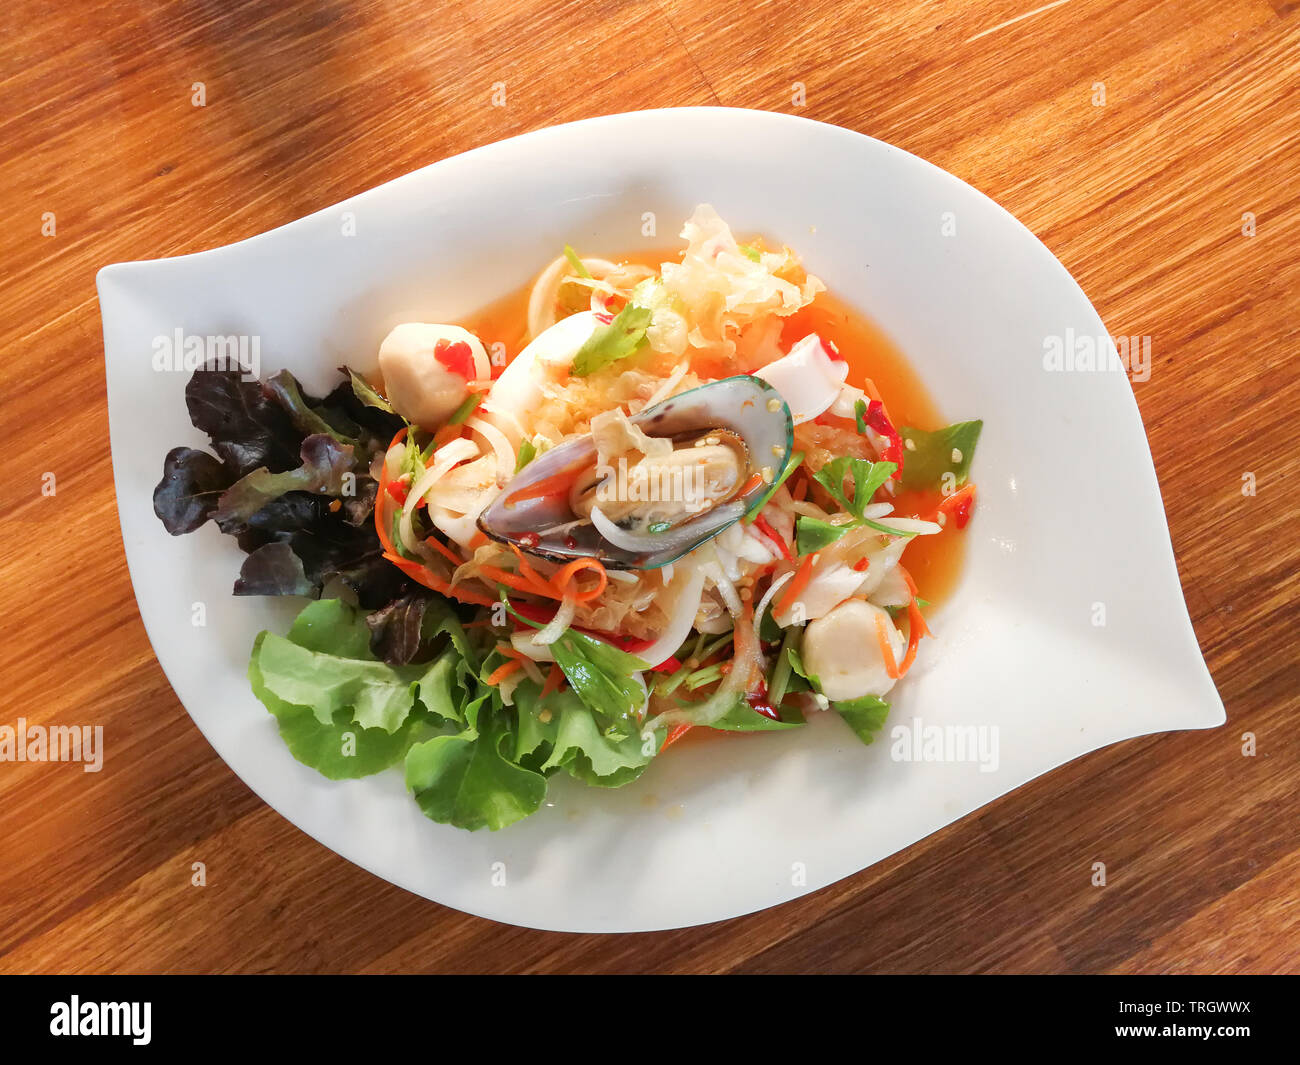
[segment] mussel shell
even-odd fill
[[[588,434],[544,451],[515,476],[478,518],[478,527],[489,537],[541,557],[561,562],[580,557],[597,557],[608,567],[634,570],[655,569],[671,563],[719,533],[751,511],[768,491],[771,478],[726,502],[655,536],[656,548],[633,552],[608,542],[590,523],[549,531],[577,520],[565,491],[518,501],[511,498],[547,479],[571,472],[575,476],[597,460],[593,438]],[[769,466],[773,478],[783,469],[793,445],[791,412],[776,390],[757,377],[738,375],[699,386],[631,416],[629,420],[651,436],[678,438],[713,429],[729,430],[743,441],[749,453],[753,473]]]

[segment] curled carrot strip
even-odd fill
[[[569,583],[577,573],[585,569],[595,571],[597,578],[596,586],[586,591],[575,590],[573,594],[575,601],[583,603],[594,599],[604,592],[608,584],[608,578],[603,564],[595,557],[582,557],[569,562],[558,571],[551,583],[562,599],[567,592]]]
[[[920,630],[923,636],[933,636],[916,602],[919,593],[913,579],[905,568],[899,563],[898,570],[910,592],[911,598],[909,605],[909,618],[914,607],[919,621]]]
[[[491,686],[497,685],[504,679],[516,671],[522,668],[521,663],[517,660],[511,659],[500,666],[491,673],[486,679],[486,683]]]

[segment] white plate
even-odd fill
[[[180,258],[114,265],[100,272],[113,464],[125,546],[141,614],[162,666],[187,710],[225,762],[269,804],[326,846],[387,880],[451,907],[514,924],[569,931],[643,931],[715,921],[781,903],[854,873],[1066,761],[1129,736],[1222,724],[1225,717],[1186,613],[1147,442],[1128,380],[1122,372],[1046,372],[1045,337],[1106,335],[1099,317],[1062,265],[1015,218],[959,180],[906,152],[847,130],[774,113],[694,107],[618,115],[542,130],[445,160],[277,230],[225,248]],[[174,333],[260,336],[263,375],[285,365],[311,388],[325,390],[341,362],[370,366],[385,331],[402,320],[453,320],[523,283],[567,241],[595,253],[671,244],[692,206],[712,202],[738,232],[759,231],[795,246],[813,272],[882,325],[913,362],[947,417],[985,419],[973,472],[980,488],[965,576],[956,594],[931,620],[935,634],[896,696],[888,725],[981,726],[998,730],[999,766],[987,773],[976,762],[896,761],[889,738],[864,748],[837,719],[824,717],[798,733],[739,738],[680,748],[622,791],[591,790],[556,779],[540,813],[499,833],[461,831],[427,821],[405,793],[400,772],[333,784],[292,758],[244,677],[251,640],[265,626],[283,631],[298,604],[230,596],[242,556],[213,526],[172,539],[152,514],[151,495],[168,448],[206,443],[188,421],[183,395],[188,374],[151,368],[153,338]],[[206,626],[192,624],[195,602],[206,606]],[[658,235],[642,236],[650,212]]]

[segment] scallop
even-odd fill
[[[785,464],[792,447],[792,417],[779,392],[757,377],[735,376],[700,386],[639,412],[628,420],[656,445],[621,457],[614,466],[602,465],[591,433],[572,439],[542,453],[514,477],[478,519],[478,527],[490,538],[555,561],[591,556],[612,568],[642,570],[665,566],[712,538],[755,508]]]

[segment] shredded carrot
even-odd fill
[[[808,482],[806,477],[800,477],[791,489],[791,496],[794,501],[799,502],[803,501],[806,497],[808,488]]]
[[[442,426],[435,435],[433,439],[433,450],[426,465],[431,465],[436,459],[437,450],[453,440],[461,436],[463,429],[462,425],[449,425]]]
[[[563,671],[557,663],[552,663],[544,684],[541,690],[540,697],[543,698],[554,692],[558,691],[564,679]]]
[[[504,679],[516,671],[522,668],[521,663],[517,660],[511,659],[500,666],[491,673],[486,679],[486,683],[491,686],[497,685]]]
[[[887,674],[892,680],[900,677],[901,673],[893,651],[892,645],[884,626],[885,622],[879,613],[873,615],[879,648]]]
[[[746,495],[764,482],[761,474],[755,473],[744,483],[737,494],[737,497]]]
[[[785,613],[788,606],[792,605],[808,584],[811,578],[814,556],[810,554],[803,557],[795,574],[788,584],[779,601],[773,609],[773,614]]]
[[[911,600],[909,607],[909,614],[912,607],[916,607],[920,623],[921,632],[923,636],[932,636],[916,602],[919,593],[911,574],[899,563],[898,570],[910,592]]]
[[[523,577],[533,583],[533,590],[545,596],[556,598],[564,598],[556,590],[551,581],[541,576],[526,558],[520,548],[514,544],[510,545],[518,560],[519,570]]]
[[[520,592],[542,595],[552,598],[559,599],[563,597],[553,589],[548,587],[544,588],[522,576],[494,566],[484,564],[479,566],[480,574],[490,579],[506,585]]]
[[[382,503],[389,498],[388,491],[387,452],[405,437],[408,430],[404,425],[395,435],[385,451],[385,456],[381,465],[379,485],[374,507],[374,516],[376,531],[382,546],[387,554],[394,554],[394,548],[386,527],[387,521],[386,510]]]
[[[669,746],[691,730],[693,726],[689,724],[679,724],[668,731],[660,751],[666,750]]]
[[[493,606],[493,601],[483,596],[460,587],[454,587],[425,567],[411,560],[402,557],[390,551],[385,551],[383,557],[395,565],[410,578],[425,586],[446,596],[468,604],[489,607]]]
[[[899,676],[906,674],[915,660],[921,637],[932,635],[917,602],[917,590],[914,582],[909,573],[900,565],[898,569],[912,595],[908,605],[909,625],[909,643],[904,659],[898,668]]]
[[[471,550],[475,550],[488,542],[487,536],[479,529],[470,540],[467,547]]]
[[[439,552],[455,566],[461,565],[464,560],[454,553],[450,548],[443,544],[435,536],[431,536],[426,539],[425,543]]]
[[[573,594],[577,602],[584,603],[594,599],[604,592],[608,583],[608,578],[603,564],[595,557],[582,557],[569,562],[558,571],[551,582],[552,587],[560,593],[560,599],[566,594],[570,582],[579,571],[586,569],[594,570],[597,578],[596,586],[584,592],[575,590]]]

